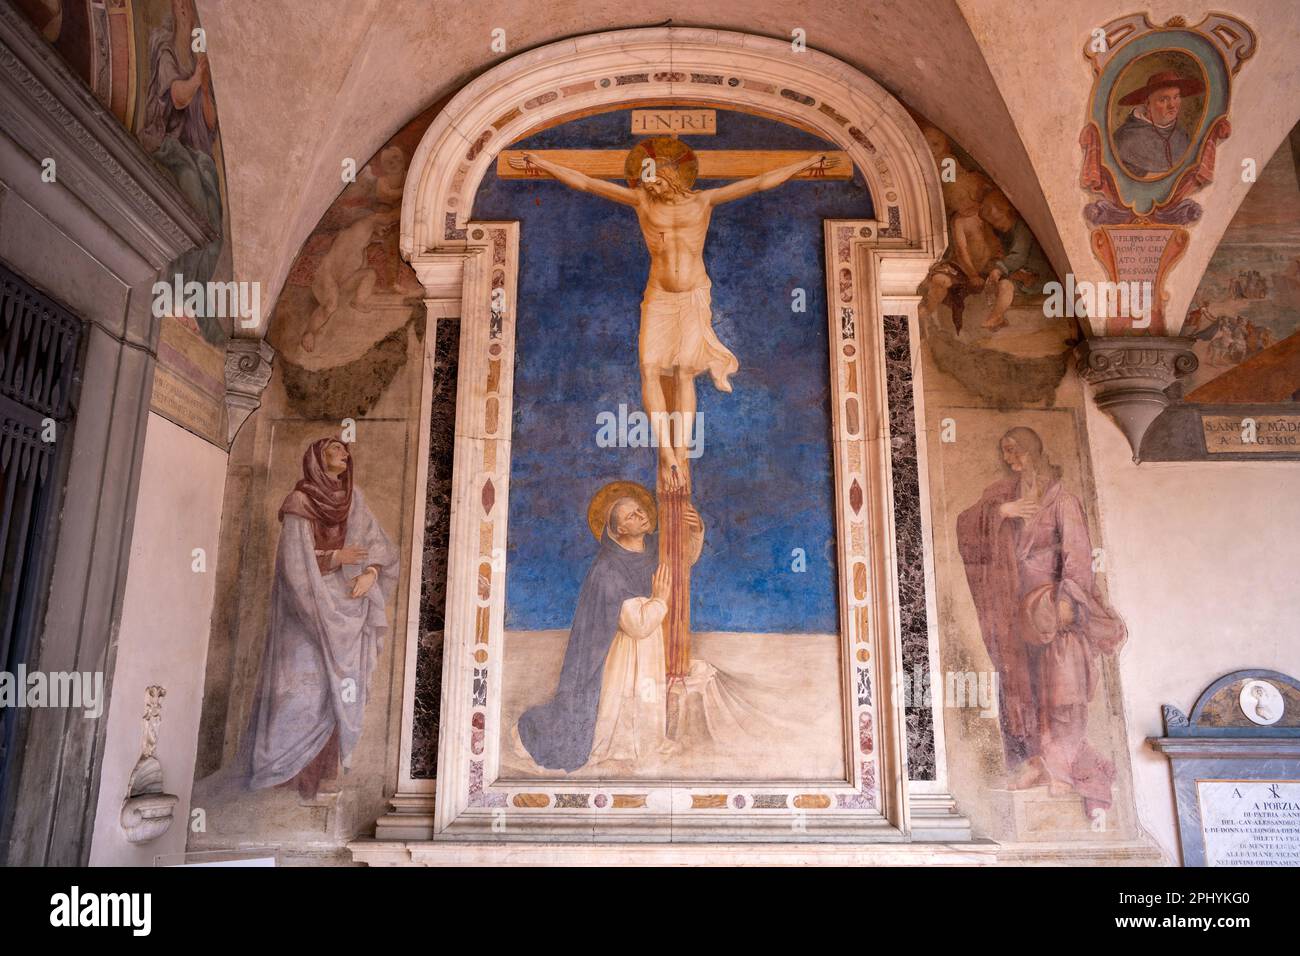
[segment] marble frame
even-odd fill
[[[429,807],[430,781],[409,778],[416,627],[408,621],[401,756],[393,813],[379,822],[376,838],[514,841],[706,841],[720,839],[869,842],[912,838],[902,698],[892,687],[901,670],[882,327],[883,315],[906,315],[915,330],[918,285],[945,245],[945,225],[936,167],[917,125],[887,92],[849,66],[815,51],[797,52],[781,41],[717,31],[655,28],[570,39],[522,54],[467,85],[431,125],[413,158],[402,206],[402,250],[424,284],[430,324],[426,345],[422,444],[426,444],[437,322],[459,318],[461,329],[437,800]],[[875,221],[827,223],[828,263],[846,241],[852,263],[853,336],[859,367],[849,388],[841,310],[831,307],[836,473],[846,689],[863,673],[870,680],[873,776],[857,758],[843,786],[812,786],[734,781],[702,785],[544,780],[495,788],[504,601],[502,582],[510,438],[497,430],[510,421],[518,224],[464,221],[479,183],[499,151],[531,132],[588,110],[666,101],[744,110],[809,129],[847,151],[866,179],[882,215]],[[846,699],[845,745],[859,753],[857,694]],[[830,268],[827,279],[833,304],[839,302],[839,269]],[[412,615],[418,615],[419,577],[412,574]],[[856,476],[862,503],[854,510],[849,499]],[[856,428],[850,428],[850,398],[858,401]]]

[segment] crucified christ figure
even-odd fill
[[[732,391],[728,377],[740,367],[736,358],[718,339],[711,326],[711,282],[704,264],[703,249],[714,206],[779,186],[798,174],[816,167],[820,173],[834,166],[838,160],[822,153],[715,189],[692,190],[696,164],[693,153],[680,141],[657,137],[639,144],[628,159],[630,187],[598,179],[530,152],[509,160],[514,169],[542,169],[567,186],[634,208],[652,261],[641,307],[639,359],[643,401],[659,447],[660,488],[690,490],[686,450],[692,447],[696,408],[695,377],[707,370],[719,391]],[[670,435],[670,423],[680,421],[676,436]],[[646,155],[636,176],[634,160]]]

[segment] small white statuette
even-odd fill
[[[1271,725],[1277,723],[1283,715],[1285,705],[1282,695],[1273,684],[1258,679],[1247,682],[1242,688],[1239,699],[1240,708],[1248,719],[1259,725]]]
[[[146,706],[143,718],[143,738],[141,754],[129,778],[128,791],[120,816],[120,823],[128,841],[133,844],[147,843],[162,836],[171,825],[178,796],[163,792],[163,770],[155,753],[162,712],[162,699],[167,692],[159,685],[151,685],[146,690]]]

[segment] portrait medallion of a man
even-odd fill
[[[1166,174],[1179,163],[1191,145],[1191,137],[1179,121],[1184,107],[1184,98],[1196,96],[1205,91],[1201,81],[1172,70],[1162,70],[1150,75],[1145,84],[1119,99],[1119,105],[1135,107],[1114,133],[1114,144],[1119,159],[1128,173],[1137,178],[1146,178]]]

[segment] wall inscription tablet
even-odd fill
[[[1148,738],[1148,744],[1170,758],[1178,816],[1182,863],[1186,866],[1300,866],[1300,680],[1272,670],[1248,669],[1223,675],[1203,691],[1188,716],[1174,705],[1164,705],[1165,736]]]
[[[1197,787],[1206,864],[1211,866],[1300,866],[1300,780],[1197,780]]]

